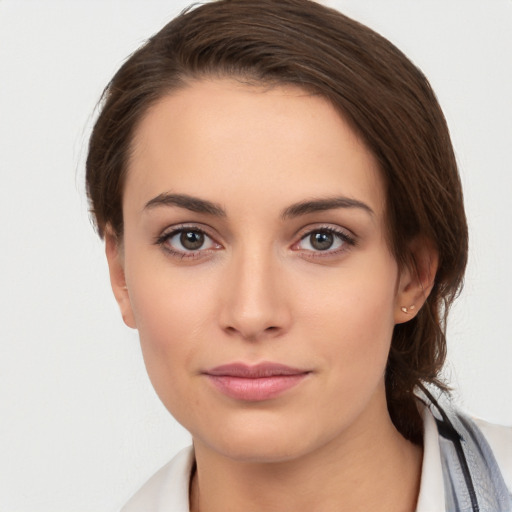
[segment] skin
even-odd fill
[[[164,98],[151,108],[137,128],[123,198],[124,232],[121,242],[108,233],[105,240],[113,289],[125,323],[139,331],[144,360],[154,388],[172,415],[192,433],[198,468],[191,485],[191,511],[255,511],[414,510],[419,487],[422,450],[405,440],[392,425],[386,406],[384,375],[394,324],[409,320],[421,307],[435,273],[436,256],[427,244],[414,243],[418,272],[399,268],[386,242],[384,185],[375,159],[329,102],[293,87],[262,88],[219,79],[196,82]],[[273,361],[310,372],[297,386],[272,399],[249,403],[220,394],[202,372],[232,362],[256,363]],[[195,211],[175,204],[147,204],[163,194],[179,194],[210,201],[223,209],[223,215]],[[282,217],[292,204],[336,197],[359,201],[365,205],[333,208]],[[204,245],[192,252],[180,244],[180,235],[164,236],[184,226],[207,233]],[[311,234],[332,236],[333,246],[323,251],[312,245]],[[415,310],[405,314],[400,307],[414,304]]]

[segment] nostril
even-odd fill
[[[278,326],[271,326],[261,329],[263,330],[251,329],[246,329],[238,328],[235,326],[227,325],[224,330],[229,336],[233,336],[240,335],[245,339],[254,341],[258,339],[263,335],[268,335],[273,336],[278,334],[282,329]]]

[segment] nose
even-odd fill
[[[291,313],[285,278],[276,257],[262,251],[245,251],[239,255],[234,254],[231,260],[223,286],[224,290],[220,316],[221,327],[227,333],[249,341],[257,341],[266,338],[273,338],[281,335],[288,330],[291,322]]]

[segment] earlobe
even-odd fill
[[[129,327],[136,329],[136,325],[132,309],[128,288],[126,283],[124,267],[124,259],[122,247],[122,242],[108,229],[105,234],[105,251],[107,259],[112,290],[121,312],[124,323]]]
[[[420,237],[413,240],[410,245],[410,260],[400,273],[400,277],[396,299],[395,324],[404,323],[415,317],[427,299],[434,285],[439,259],[438,251],[433,243],[430,240]]]

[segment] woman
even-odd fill
[[[446,389],[438,377],[445,355],[444,326],[449,307],[460,288],[467,257],[467,231],[459,177],[444,117],[425,77],[393,45],[370,30],[336,12],[306,0],[262,1],[220,1],[194,8],[174,19],[123,65],[106,90],[104,105],[91,137],[87,167],[87,187],[99,235],[104,237],[113,290],[126,325],[138,329],[148,374],[165,407],[192,433],[193,448],[181,453],[138,492],[124,510],[224,511],[229,510],[418,510],[512,510],[512,499],[503,475],[511,468],[500,468],[497,461],[511,433],[483,425],[487,438],[470,419],[440,407],[425,385]]]

